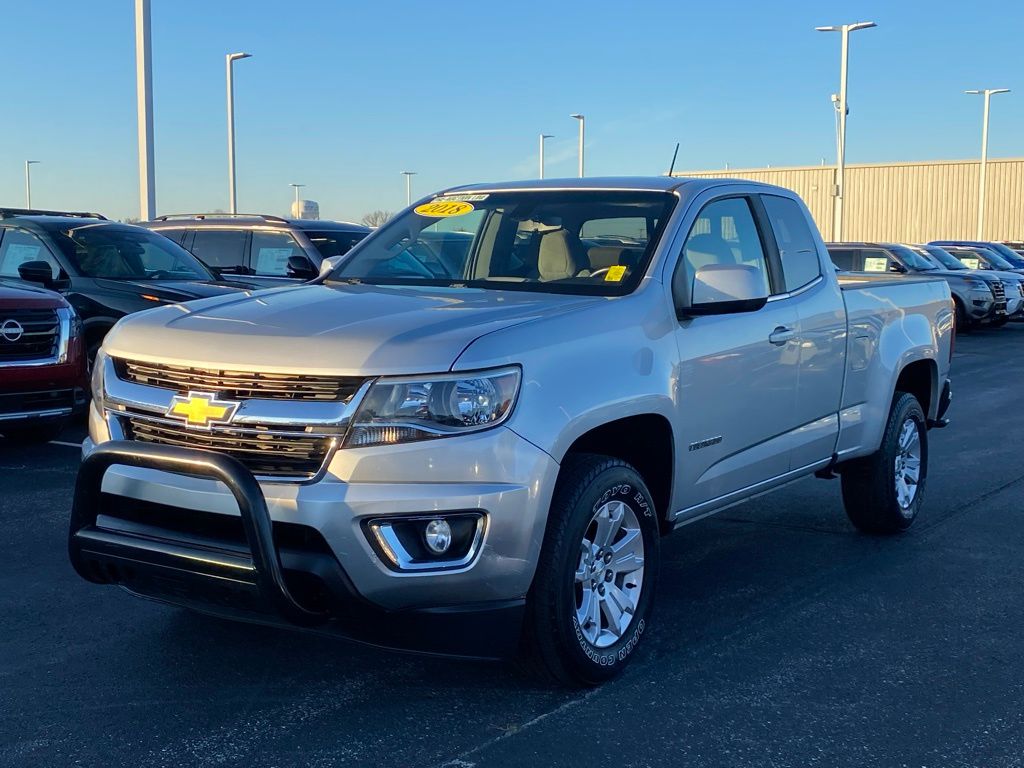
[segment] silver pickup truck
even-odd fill
[[[838,277],[804,204],[786,189],[734,180],[619,178],[478,185],[445,191],[405,210],[308,285],[166,306],[125,318],[108,334],[94,369],[90,423],[69,531],[70,557],[78,573],[92,582],[119,584],[139,595],[223,616],[312,628],[388,647],[480,657],[526,653],[544,672],[574,684],[595,685],[621,671],[649,628],[662,534],[803,476],[841,477],[843,501],[852,524],[873,535],[904,531],[919,514],[928,473],[928,428],[945,425],[954,317],[949,290],[944,280],[890,275]]]

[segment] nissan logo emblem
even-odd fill
[[[16,342],[22,337],[24,330],[20,323],[12,319],[6,319],[0,326],[0,335],[5,340],[9,342]]]

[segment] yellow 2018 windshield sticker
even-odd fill
[[[605,281],[616,282],[622,281],[626,271],[627,267],[623,265],[616,265],[609,267],[605,276]]]
[[[454,201],[435,201],[418,205],[413,212],[422,216],[439,218],[465,215],[474,210],[474,206],[468,202]]]

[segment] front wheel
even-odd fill
[[[530,653],[542,671],[568,685],[594,686],[615,676],[626,666],[648,626],[648,616],[652,604],[659,551],[659,531],[655,507],[645,483],[635,468],[620,460],[599,455],[579,455],[565,462],[553,500],[547,531],[528,600],[527,637]]]
[[[861,531],[874,534],[891,534],[905,531],[913,524],[922,505],[928,466],[928,447],[925,415],[920,404],[911,393],[897,392],[892,406],[880,449],[870,456],[852,461],[842,467],[842,491],[844,506],[851,522]]]

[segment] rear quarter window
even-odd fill
[[[802,208],[792,199],[770,195],[763,195],[762,200],[769,218],[779,251],[783,269],[784,283],[787,292],[799,289],[816,279],[821,273],[819,256],[814,238]]]

